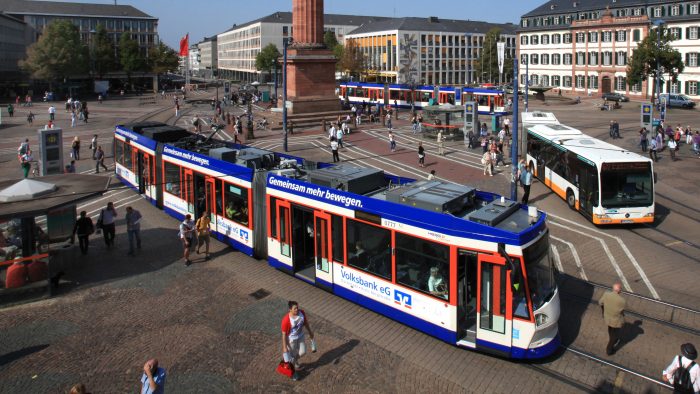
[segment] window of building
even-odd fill
[[[524,86],[527,84],[527,78],[526,80],[527,75],[525,74],[521,74],[520,79],[520,84]]]
[[[618,30],[616,33],[616,41],[618,42],[622,42],[626,41],[627,37],[627,31],[625,30]]]
[[[698,67],[698,53],[692,52],[686,54],[686,66],[689,67]]]
[[[589,32],[589,36],[588,39],[590,43],[597,43],[598,41],[598,32]]]
[[[542,54],[541,56],[540,63],[543,65],[548,65],[549,63],[549,54]]]
[[[608,51],[604,51],[602,55],[602,65],[607,66],[611,66],[612,64],[612,52]]]
[[[560,34],[556,33],[558,34],[553,34],[551,40],[552,44],[560,44],[561,42],[561,34]]]
[[[588,64],[592,66],[594,66],[598,65],[598,52],[589,52],[588,55]]]
[[[585,52],[577,52],[576,61],[576,65],[585,65],[586,63],[586,56]]]
[[[570,44],[572,41],[572,37],[571,33],[564,33],[563,36],[563,43],[568,44]]]
[[[637,16],[641,16],[643,13],[643,9],[641,8],[635,8],[633,12],[634,15]]]
[[[686,82],[686,94],[691,95],[693,96],[698,95],[698,82],[696,81],[690,81]]]
[[[559,76],[552,76],[551,79],[551,85],[557,87],[559,87],[561,82],[561,77]]]
[[[549,35],[545,34],[544,34],[540,36],[540,41],[542,45],[548,45],[550,41],[550,39]]]
[[[662,8],[660,7],[654,7],[653,10],[653,16],[657,18],[662,16]]]
[[[539,37],[537,35],[533,35],[532,37],[531,35],[530,41],[531,45],[538,45],[539,43]]]
[[[626,77],[621,76],[617,76],[616,78],[615,76],[615,89],[619,91],[625,91],[626,89]]]
[[[530,64],[535,65],[539,64],[539,55],[537,54],[531,54],[530,57]]]
[[[552,54],[551,57],[551,64],[554,65],[559,65],[561,62],[561,55],[559,54]]]
[[[641,82],[638,82],[630,87],[631,91],[634,92],[638,93],[641,92],[642,86]]]
[[[565,53],[563,56],[563,64],[566,65],[571,65],[572,63],[572,54],[568,53]]]
[[[674,94],[679,94],[680,92],[680,84],[677,80],[676,82],[670,82],[669,87],[669,93]]]
[[[521,45],[528,45],[528,36],[524,35],[521,35],[520,40]]]
[[[576,34],[576,43],[585,43],[585,33],[581,32],[577,33]]]
[[[627,52],[623,51],[618,51],[616,55],[616,65],[619,66],[625,66],[627,63]]]
[[[528,64],[528,55],[526,54],[521,54],[521,64]]]
[[[695,15],[699,13],[699,4],[697,3],[691,3],[688,8],[689,14]]]
[[[610,31],[604,31],[602,34],[602,42],[611,42],[612,40],[612,32]]]
[[[580,89],[585,88],[585,76],[583,75],[576,75],[576,77],[575,81],[576,85],[575,86]]]
[[[396,273],[398,283],[424,293],[429,294],[447,300],[449,299],[449,247],[444,245],[403,234],[397,232],[395,237]]]
[[[550,80],[548,75],[542,75],[540,78],[540,84],[543,86],[550,86],[549,84]]]
[[[562,80],[563,82],[563,87],[565,87],[570,88],[572,85],[572,77],[570,76],[564,76]]]
[[[680,15],[680,6],[678,5],[674,5],[670,7],[670,12],[671,16],[676,16]]]
[[[668,30],[670,35],[674,40],[678,40],[682,38],[681,28],[672,28]]]
[[[530,77],[530,86],[534,86],[539,85],[539,76],[536,74],[531,74]]]
[[[640,40],[640,35],[641,37],[640,30],[638,29],[634,29],[633,32],[633,41],[635,42],[639,42]]]
[[[390,231],[382,228],[351,219],[347,219],[346,223],[347,229],[346,238],[348,264],[354,267],[389,280],[392,280],[391,263],[391,235]]]
[[[589,75],[588,78],[588,88],[591,89],[598,89],[598,76],[596,75]]]
[[[692,27],[688,27],[686,31],[686,39],[693,40],[697,40],[698,38],[698,32],[700,28],[697,26],[690,26]]]

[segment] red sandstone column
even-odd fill
[[[293,0],[293,34],[294,42],[298,44],[319,44],[323,43],[324,25],[324,7],[323,0]]]

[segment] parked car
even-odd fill
[[[661,94],[660,97],[661,102],[666,101],[668,107],[694,108],[696,104],[695,102],[691,100],[688,96],[680,94]]]
[[[603,99],[608,101],[623,102],[628,102],[629,100],[630,99],[626,96],[622,94],[618,93],[603,93],[602,97]]]

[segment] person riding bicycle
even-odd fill
[[[26,179],[29,175],[30,169],[31,169],[31,165],[34,160],[33,156],[30,149],[28,147],[27,150],[21,155],[20,156],[20,162],[23,172],[24,179],[25,177]]]
[[[264,117],[263,116],[262,120],[259,120],[257,126],[259,128],[266,129],[267,125],[268,127],[268,122],[266,118]]]

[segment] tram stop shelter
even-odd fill
[[[464,138],[464,110],[464,105],[442,104],[423,107],[424,117],[424,122],[421,123],[421,128],[423,131],[423,138],[429,138],[436,139],[439,130],[443,130],[443,137],[447,140],[459,140]]]
[[[71,174],[61,174],[34,178],[0,181],[0,303],[28,290],[45,290],[46,297],[52,294],[53,286],[58,280],[57,274],[63,270],[70,261],[65,261],[62,254],[71,246],[73,228],[77,218],[77,203],[103,194],[110,186],[111,178],[93,175]]]

